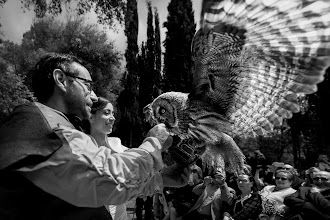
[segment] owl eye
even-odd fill
[[[166,109],[164,108],[160,108],[159,111],[160,114],[162,115],[166,113]]]

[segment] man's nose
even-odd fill
[[[90,97],[92,101],[93,102],[97,102],[98,99],[95,93],[93,92],[95,91],[91,91]]]

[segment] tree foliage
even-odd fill
[[[17,45],[7,41],[2,44],[0,59],[2,72],[1,91],[1,96],[4,97],[0,105],[0,111],[5,115],[11,110],[13,106],[32,99],[31,86],[31,75],[37,61],[48,52],[71,53],[83,59],[88,67],[97,86],[95,88],[97,95],[103,96],[115,102],[116,99],[121,89],[120,83],[121,74],[119,70],[121,56],[114,48],[113,43],[108,40],[106,34],[98,29],[95,25],[85,25],[82,17],[77,19],[71,18],[65,23],[57,21],[52,17],[48,17],[41,19],[37,19],[29,31],[25,33],[21,44]]]
[[[121,138],[123,143],[128,147],[138,147],[138,144],[141,143],[141,124],[139,114],[138,91],[138,86],[139,82],[138,75],[138,59],[137,61],[138,49],[137,41],[138,33],[138,21],[137,4],[136,0],[127,0],[127,10],[125,14],[125,34],[127,37],[127,48],[125,52],[126,64],[126,72],[123,85],[124,85],[124,89],[121,93],[118,99],[118,104],[121,114],[120,121],[118,127],[118,134]]]
[[[98,21],[101,24],[107,25],[110,27],[115,27],[116,21],[121,22],[123,21],[123,12],[125,8],[125,2],[122,0],[113,0],[109,1],[101,0],[77,0],[76,3],[76,7],[75,9],[79,15],[81,15],[91,11],[93,8],[97,15]],[[21,0],[22,5],[23,3],[23,8],[28,9],[28,10],[33,9],[35,13],[37,18],[43,18],[48,14],[57,16],[62,13],[62,11],[65,6],[70,7],[71,0]],[[4,5],[8,0],[0,0],[0,6]]]
[[[85,24],[83,17],[68,16],[67,22],[60,22],[51,17],[40,19],[32,25],[30,30],[23,35],[22,46],[21,44],[23,57],[20,62],[25,70],[20,70],[26,72],[28,86],[30,84],[33,67],[37,60],[46,52],[70,53],[79,57],[85,61],[88,68],[92,74],[92,78],[97,86],[94,89],[97,95],[103,96],[113,101],[115,101],[121,89],[118,83],[121,77],[121,74],[119,69],[120,65],[121,55],[114,47],[113,42],[109,41],[105,32],[98,29],[96,25]],[[30,60],[29,58],[29,54],[35,54]],[[40,54],[39,51],[45,51]],[[29,61],[27,64],[25,60]]]
[[[160,29],[159,16],[158,10],[159,9],[155,8],[155,16],[154,14],[155,19],[155,23],[154,40],[154,47],[155,61],[155,65],[154,70],[155,68],[155,73],[154,88],[153,97],[156,97],[161,94],[161,83],[162,79],[161,70],[162,60],[161,41]]]
[[[164,24],[164,26],[167,30],[164,44],[165,48],[164,63],[164,91],[173,91],[190,92],[192,79],[192,70],[191,47],[191,43],[196,30],[196,25],[194,21],[194,13],[191,0],[184,1],[176,0],[171,0],[168,6],[168,15],[167,20]]]
[[[152,10],[151,1],[148,1],[147,4],[148,9],[147,26],[147,35],[146,50],[147,48],[146,55],[147,60],[146,79],[146,84],[144,85],[145,95],[143,100],[141,100],[143,105],[144,106],[152,101],[154,97],[153,96],[154,89],[155,83],[155,44],[154,27],[153,18],[154,18]]]
[[[0,70],[1,68],[0,76],[1,80],[0,81],[0,122],[2,122],[13,109],[17,105],[25,103],[33,100],[33,95],[24,83],[24,77],[16,72],[16,68],[15,63],[12,62],[13,55],[19,51],[19,46],[11,42],[4,41],[0,48]]]

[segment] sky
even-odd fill
[[[22,5],[21,0],[8,0],[6,4],[4,4],[2,8],[0,6],[0,22],[2,25],[1,30],[4,36],[2,37],[6,40],[9,40],[15,43],[20,44],[23,38],[23,34],[29,30],[35,16],[34,12],[32,11],[22,9]],[[147,18],[148,12],[147,7],[146,0],[137,0],[138,4],[139,27],[138,44],[140,46],[142,41],[146,41],[147,25]],[[123,28],[119,26],[117,32],[111,30],[100,25],[99,24],[100,29],[106,30],[109,39],[115,42],[116,47],[118,51],[124,52],[126,48],[126,37],[124,34]],[[159,12],[160,25],[161,33],[161,41],[163,42],[165,38],[165,34],[166,30],[163,26],[163,24],[167,19],[167,7],[170,1],[171,0],[151,0],[152,6],[157,8]],[[193,4],[193,8],[195,12],[195,21],[198,27],[200,11],[200,8],[202,0],[192,0]],[[96,14],[92,12],[85,15],[87,23],[96,23]]]

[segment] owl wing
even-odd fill
[[[193,79],[193,89],[189,96],[191,101],[206,103],[230,122],[223,130],[230,135],[262,135],[272,130],[274,126],[280,126],[283,119],[292,117],[292,113],[299,112],[299,105],[297,101],[298,94],[310,94],[317,91],[317,84],[321,82],[326,69],[330,64],[330,1],[314,0],[229,0],[219,1],[203,0],[201,16],[201,28],[195,35],[192,46],[192,50],[195,68]]]

